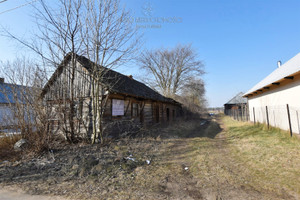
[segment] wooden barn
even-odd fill
[[[234,110],[241,110],[247,106],[247,98],[245,98],[244,99],[243,94],[244,93],[240,92],[231,99],[226,103],[224,105],[224,114],[226,115],[230,115],[233,109]]]
[[[124,127],[123,124],[140,125],[145,126],[157,123],[168,123],[174,121],[181,113],[181,104],[172,99],[167,98],[140,82],[136,80],[131,76],[127,76],[110,69],[104,68],[106,72],[101,82],[102,91],[101,100],[106,99],[104,107],[103,120],[103,125],[106,131],[112,134],[119,134],[123,131],[122,128],[116,129],[116,127]],[[73,118],[77,128],[76,132],[84,137],[89,137],[92,130],[92,119],[93,113],[91,108],[92,102],[91,94],[93,78],[91,74],[91,68],[94,63],[85,57],[74,54],[68,54],[64,59],[60,66],[56,70],[43,89],[42,96],[47,105],[48,109],[53,110],[50,118],[53,132],[61,132],[63,129],[60,116],[64,113],[61,113],[61,109],[70,95],[71,91],[70,84],[70,74],[72,70],[70,68],[70,62],[73,55],[76,60],[76,66],[75,75],[76,83],[73,90],[76,104],[75,103],[76,114]],[[103,67],[98,67],[103,69]]]

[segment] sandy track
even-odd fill
[[[53,196],[37,195],[33,195],[27,194],[23,191],[19,189],[7,188],[3,188],[5,189],[0,189],[0,200],[60,200],[67,199],[62,197],[57,196]]]

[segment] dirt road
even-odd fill
[[[233,156],[229,138],[226,129],[219,120],[213,119],[209,121],[202,120],[190,121],[154,131],[156,135],[146,138],[126,139],[117,141],[103,148],[96,145],[72,146],[65,146],[54,151],[53,160],[47,156],[24,163],[11,164],[11,166],[0,166],[0,184],[20,187],[24,190],[43,196],[32,196],[17,192],[12,193],[5,190],[0,190],[0,199],[29,199],[54,199],[46,195],[56,195],[76,199],[188,199],[206,199],[210,200],[239,199],[298,199],[289,192],[283,189],[279,191],[273,188],[265,189],[259,187],[253,179],[251,168],[241,161]],[[146,160],[151,162],[147,164]],[[58,199],[63,197],[55,197]]]
[[[20,190],[11,189],[5,188],[7,189],[0,189],[0,199],[3,200],[62,200],[66,198],[54,196],[34,195],[30,195],[25,193],[24,191]]]
[[[173,141],[173,145],[171,146],[169,152],[164,159],[171,158],[171,162],[175,165],[181,165],[183,168],[181,173],[171,175],[172,177],[166,183],[166,191],[171,199],[210,199],[214,200],[229,199],[233,200],[248,199],[297,199],[294,196],[283,190],[279,193],[272,190],[256,189],[248,182],[253,178],[247,169],[249,167],[240,161],[234,159],[231,153],[230,145],[228,145],[230,138],[228,138],[226,129],[220,120],[213,120],[208,123],[205,129],[198,129],[193,133],[189,133],[188,137]],[[183,169],[186,167],[187,171]]]

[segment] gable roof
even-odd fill
[[[241,92],[239,93],[226,103],[225,105],[228,104],[245,104],[247,103],[247,99],[243,97],[243,93]]]
[[[265,87],[266,87],[273,84],[272,83],[280,82],[281,81],[286,77],[292,76],[294,74],[300,72],[300,53],[297,54],[297,55],[292,58],[275,70],[265,78],[248,91],[246,92],[244,96],[246,96],[250,94],[259,90],[261,90]]]
[[[105,73],[103,76],[101,83],[112,93],[117,93],[136,97],[146,99],[180,104],[174,100],[170,98],[165,97],[144,84],[127,76],[108,68],[102,67],[98,65],[99,69],[100,67],[103,72],[105,69]],[[45,86],[42,92],[43,97],[49,88],[58,76],[62,71],[63,67],[71,60],[72,54],[70,53],[66,55],[63,61],[54,73]],[[96,64],[85,57],[74,54],[78,62],[86,69],[91,73],[92,66]]]

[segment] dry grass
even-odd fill
[[[49,170],[42,172],[40,178],[34,181],[30,179],[26,181],[27,168],[22,171],[25,165],[19,165],[20,174],[18,179],[14,179],[16,185],[23,175],[23,188],[29,191],[38,186],[41,193],[46,194],[65,195],[75,199],[273,199],[298,199],[299,189],[299,177],[300,157],[298,152],[300,145],[299,138],[290,138],[288,133],[276,129],[268,130],[262,125],[254,126],[248,123],[234,121],[226,116],[219,119],[213,119],[203,124],[203,120],[184,121],[165,128],[158,127],[151,130],[153,134],[144,132],[145,136],[134,138],[129,137],[114,141],[104,147],[95,145],[91,146],[75,147],[67,146],[61,150],[54,151],[55,163],[51,166],[42,168]],[[90,154],[99,158],[99,163],[95,169],[100,170],[98,174],[91,173],[85,176],[74,176],[70,174],[74,167],[73,158],[83,158]],[[138,162],[134,166],[130,165],[123,159],[132,154]],[[145,163],[146,158],[152,161],[150,165]],[[53,170],[61,166],[61,171]],[[28,171],[33,171],[30,164]],[[218,122],[223,124],[221,129]],[[15,169],[11,172],[17,173]],[[47,174],[45,179],[43,173]]]
[[[20,135],[16,135],[12,136],[4,137],[0,138],[0,162],[6,160],[14,160],[18,158],[18,154],[15,152],[13,147],[14,145],[21,137]]]
[[[279,192],[283,189],[299,195],[300,191],[299,177],[300,173],[299,169],[300,165],[300,141],[298,136],[291,137],[287,131],[283,131],[275,128],[268,130],[266,126],[262,125],[255,125],[244,122],[238,122],[224,116],[223,122],[227,128],[227,132],[228,142],[230,146],[232,156],[244,166],[245,166],[245,172],[252,178],[247,181],[257,189],[264,189]]]
[[[28,141],[28,145],[24,151],[18,152],[17,153],[14,149],[14,144],[22,138],[22,135],[12,135],[4,137],[0,137],[0,162],[5,161],[13,161],[20,160],[24,155],[28,157],[32,157],[39,154],[43,153],[44,151],[48,149],[49,143],[50,142],[49,137],[45,134],[41,134],[36,132],[32,132],[32,133],[26,135],[25,139]]]

